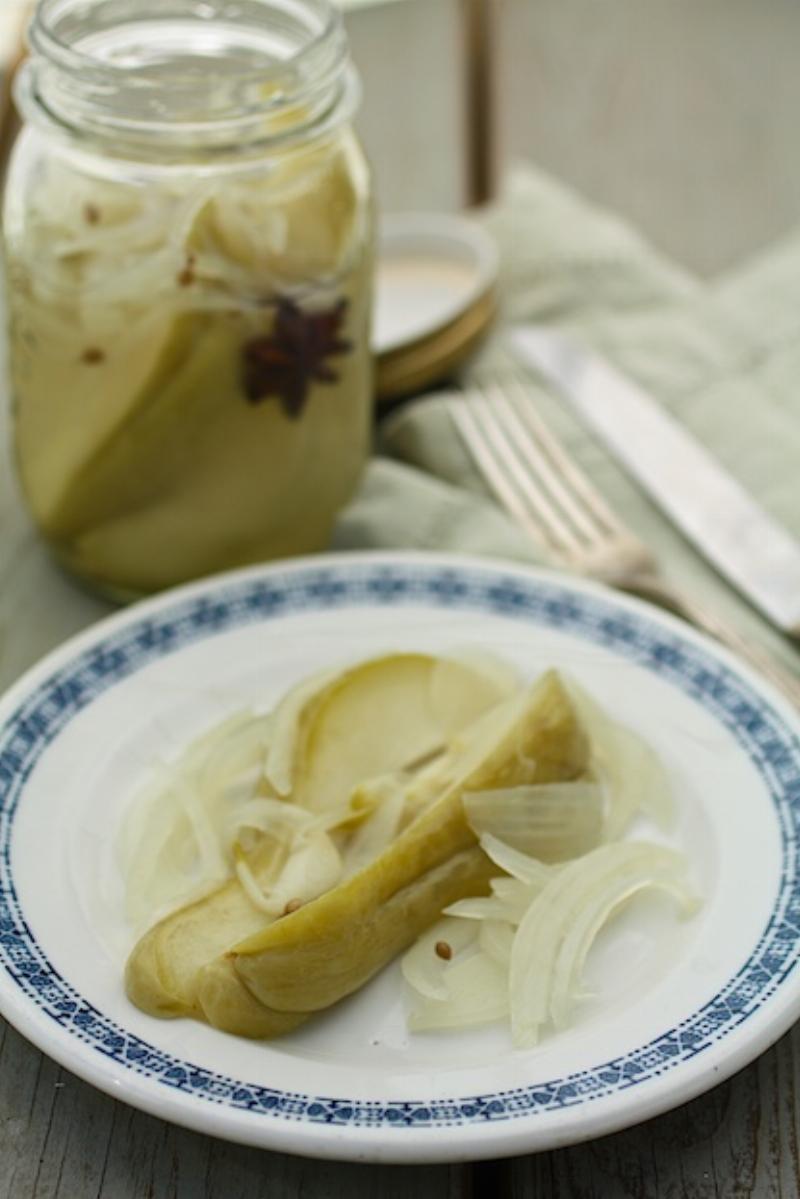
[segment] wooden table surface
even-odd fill
[[[800,1194],[800,1153],[798,1149],[798,1071],[800,1036],[796,1028],[753,1065],[691,1104],[639,1127],[580,1146],[496,1163],[426,1167],[374,1167],[318,1162],[232,1145],[163,1123],[98,1092],[51,1062],[0,1019],[0,1198],[5,1199],[135,1199],[217,1199],[333,1199],[339,1195],[370,1199],[480,1199],[484,1194],[519,1199],[796,1199]],[[17,498],[0,428],[0,690],[42,654],[110,610],[108,605],[86,594],[52,566],[26,520]]]

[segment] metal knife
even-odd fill
[[[696,440],[637,384],[566,334],[530,325],[513,328],[510,341],[517,354],[555,385],[618,460],[671,519],[729,581],[785,633],[800,638],[800,543],[772,518],[697,440]]]

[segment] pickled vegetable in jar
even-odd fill
[[[35,522],[61,563],[102,591],[126,599],[226,568],[324,548],[337,512],[357,485],[368,447],[371,403],[370,327],[373,223],[368,167],[350,124],[359,96],[340,16],[324,0],[42,0],[30,31],[32,56],[17,80],[17,101],[26,122],[11,160],[4,212],[16,458],[24,494]]]

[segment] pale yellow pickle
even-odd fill
[[[16,458],[22,488],[35,521],[62,564],[100,589],[125,599],[226,568],[320,549],[326,544],[337,512],[356,487],[368,448],[371,400],[370,322],[372,261],[372,213],[369,172],[361,149],[347,122],[313,119],[303,104],[270,106],[273,85],[260,86],[265,111],[242,157],[194,146],[155,166],[115,158],[109,147],[60,136],[31,119],[15,151],[5,213]]]

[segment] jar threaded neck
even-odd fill
[[[205,154],[238,156],[269,147],[292,146],[349,119],[357,104],[358,91],[341,16],[328,0],[87,0],[41,0],[28,34],[33,55],[17,77],[17,104],[28,119],[72,141],[114,143],[124,156],[179,160]]]

